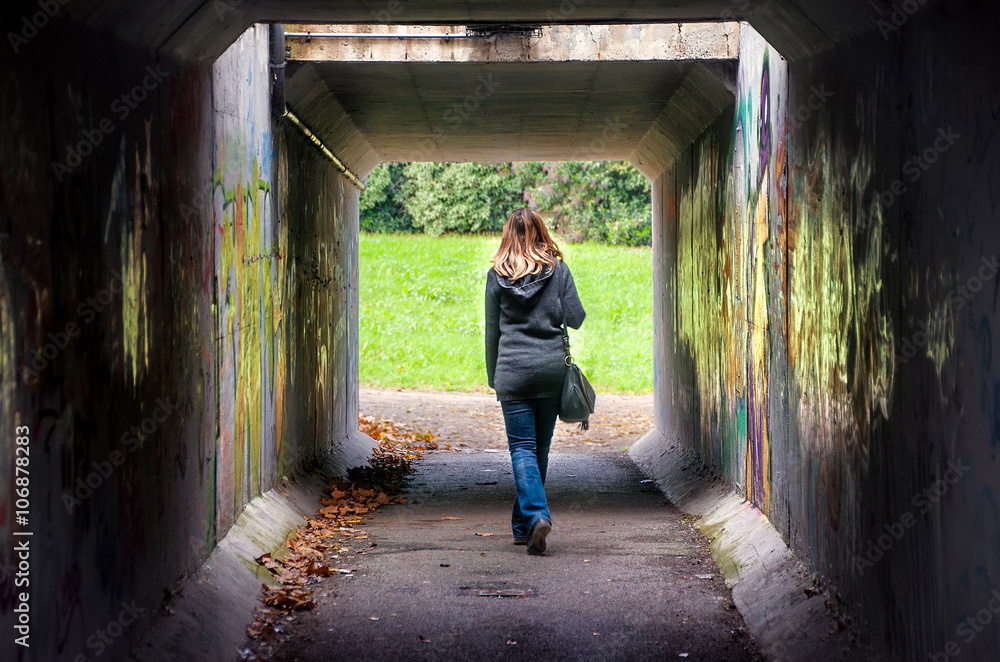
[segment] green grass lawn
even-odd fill
[[[444,236],[436,238],[420,234],[362,234],[360,242],[360,377],[362,384],[382,387],[474,391],[489,391],[485,366],[484,337],[484,281],[500,236]],[[579,332],[570,330],[574,358],[599,392],[648,392],[652,390],[651,248],[630,248],[589,243],[577,244],[560,243],[588,316]]]

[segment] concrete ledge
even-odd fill
[[[270,582],[270,574],[261,571],[255,559],[264,553],[277,551],[292,531],[317,512],[327,476],[345,476],[351,467],[368,466],[368,459],[378,444],[369,436],[356,430],[332,447],[320,462],[305,466],[286,484],[271,490],[251,501],[202,567],[192,576],[186,579],[166,606],[150,618],[150,626],[134,652],[135,659],[146,661],[228,660],[234,658],[257,607],[260,583]]]
[[[799,561],[764,515],[705,469],[697,457],[657,430],[652,430],[630,448],[630,457],[642,471],[652,478],[671,502],[683,511],[699,518],[696,524],[712,541],[712,554],[733,593],[733,599],[764,654],[770,659],[781,661],[840,661],[873,659],[869,651],[852,644],[850,628],[845,626],[831,587],[817,592],[808,569]]]
[[[612,24],[590,25],[547,25],[541,28],[541,35],[529,38],[518,35],[500,35],[488,38],[465,38],[465,26],[352,25],[286,25],[286,32],[294,34],[310,33],[310,37],[293,36],[286,39],[291,61],[394,62],[398,63],[503,62],[634,61],[671,60],[729,60],[738,57],[739,25],[735,22],[705,22],[699,23]],[[453,38],[436,38],[449,33]]]
[[[282,487],[273,489],[251,501],[204,565],[179,588],[165,609],[159,610],[151,619],[150,627],[133,653],[136,659],[146,661],[229,660],[237,657],[236,650],[244,639],[246,627],[251,623],[254,611],[260,604],[258,600],[260,583],[270,580],[266,573],[260,573],[255,559],[264,553],[275,551],[285,540],[290,532],[302,524],[303,518],[313,516],[320,506],[319,500],[326,482],[323,473],[336,473],[337,469],[321,465],[312,467]]]

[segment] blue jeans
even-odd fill
[[[544,488],[549,449],[557,415],[558,398],[545,398],[508,401],[501,401],[517,493],[512,512],[512,530],[515,538],[527,538],[531,528],[541,518],[551,521]]]

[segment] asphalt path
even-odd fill
[[[440,451],[423,456],[405,494],[409,503],[386,507],[360,525],[368,534],[366,550],[340,562],[354,572],[325,583],[316,608],[296,618],[291,635],[268,655],[274,661],[367,660],[685,660],[736,661],[761,659],[710,556],[708,541],[640,473],[624,453],[562,453],[551,455],[546,489],[554,522],[545,556],[528,556],[525,547],[513,545],[509,523],[514,487],[508,453]]]

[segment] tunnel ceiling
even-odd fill
[[[66,14],[89,29],[110,33],[121,39],[189,57],[211,61],[219,55],[253,22],[439,24],[511,23],[578,24],[746,20],[786,57],[797,59],[830,47],[836,42],[856,34],[876,29],[877,20],[887,18],[894,9],[891,0],[649,0],[595,2],[586,0],[368,0],[148,0],[73,0],[65,9]]]
[[[487,161],[525,160],[600,159],[627,159],[683,80],[692,63],[666,62],[452,63],[378,63],[310,63],[347,115],[384,161],[429,160],[464,160]]]
[[[129,0],[74,0],[66,9],[74,18],[94,28],[114,30],[124,37],[161,35],[159,41],[151,39],[145,43],[160,44],[186,21],[207,18],[204,26],[218,31],[222,22],[238,16],[246,20],[240,31],[253,22],[310,23],[395,23],[404,24],[533,23],[612,23],[734,20],[742,15],[741,9],[757,1],[730,0],[634,0],[599,3],[588,0],[388,0],[179,0],[150,0],[140,3]]]
[[[290,109],[360,174],[378,161],[650,160],[657,152],[670,159],[670,145],[701,129],[733,101],[724,81],[738,53],[738,23],[656,24],[551,27],[531,38],[513,36],[488,39],[391,39],[370,37],[369,27],[359,25],[350,38],[318,35],[341,35],[352,26],[289,26],[292,36],[308,29],[313,38],[289,36],[286,100]],[[638,147],[649,140],[651,130],[660,134],[656,148],[636,157]],[[406,34],[427,34],[407,27]]]
[[[492,99],[458,124],[445,115],[450,107],[474,90],[483,65],[431,65],[450,72],[443,80],[427,75],[420,66],[386,62],[365,69],[312,63],[293,72],[289,100],[321,134],[342,145],[339,152],[361,172],[379,160],[410,159],[421,149],[420,159],[492,160],[569,158],[589,148],[592,158],[626,158],[631,146],[633,162],[649,162],[658,153],[668,155],[717,108],[727,80],[704,76],[705,66],[689,63],[545,63],[489,65],[500,85]],[[125,0],[75,0],[65,9],[68,16],[86,27],[185,58],[212,61],[253,22],[442,25],[495,23],[585,25],[626,24],[743,18],[749,21],[782,55],[790,59],[806,57],[875,27],[893,8],[888,0],[842,0],[818,3],[807,0],[643,0],[597,3],[586,0],[512,0],[508,2],[456,0],[148,0],[142,4]],[[697,90],[691,75],[701,66],[698,83],[709,87]],[[303,89],[318,82],[319,90]]]

